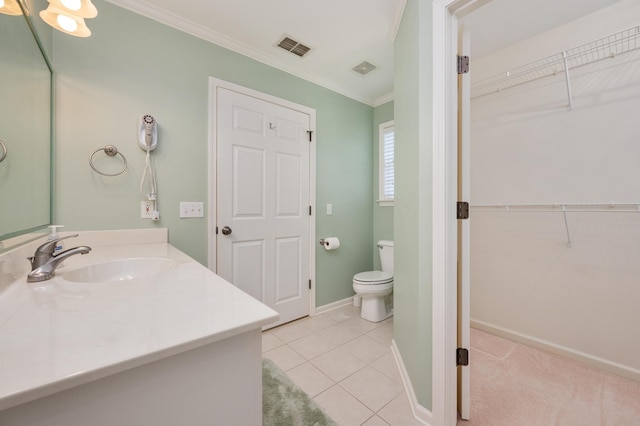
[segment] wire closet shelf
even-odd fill
[[[472,84],[471,95],[472,99],[550,76],[563,73],[568,77],[569,70],[636,50],[640,47],[640,26],[631,28],[573,48],[547,57],[496,75],[480,80]]]
[[[604,212],[633,213],[631,212],[640,213],[640,203],[621,203],[591,204],[510,204],[488,205],[471,205],[472,210],[476,211],[513,212],[532,212],[555,213],[562,213],[565,229],[567,241],[567,247],[571,248],[573,245],[567,213],[599,213]]]
[[[609,212],[633,212],[640,213],[640,203],[602,203],[598,204],[594,203],[574,204],[567,203],[559,204],[507,204],[485,205],[472,205],[471,208],[478,211],[497,211],[520,212],[582,212],[586,213]]]

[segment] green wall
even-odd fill
[[[432,214],[431,209],[432,165],[432,108],[431,43],[432,1],[408,0],[395,45],[395,95],[394,99],[395,119],[395,168],[396,172],[394,218],[395,261],[394,282],[394,337],[411,381],[419,404],[428,410],[432,410],[432,352],[432,287],[431,283],[432,263]]]
[[[330,252],[317,250],[317,306],[350,297],[352,274],[372,268],[373,191],[372,172],[373,108],[309,82],[100,0],[95,0],[99,16],[86,21],[92,32],[91,38],[82,39],[55,32],[53,41],[54,67],[56,71],[56,120],[55,221],[67,226],[66,230],[100,230],[163,227],[169,228],[169,242],[203,264],[207,264],[207,219],[178,219],[179,201],[207,201],[208,101],[208,78],[212,76],[311,107],[317,110],[317,237],[338,236],[342,243],[341,249]],[[144,153],[137,145],[137,121],[142,114],[153,114],[159,125],[159,144],[155,152],[161,221],[140,220],[140,200],[139,184],[144,165]],[[91,152],[108,144],[116,145],[129,161],[128,171],[120,177],[102,177],[90,170],[87,160]],[[333,203],[333,216],[325,215],[326,203]],[[118,168],[114,161],[102,163],[104,167]]]
[[[394,102],[391,101],[374,108],[373,117],[373,197],[372,201],[373,215],[373,240],[374,244],[380,240],[393,240],[393,206],[380,206],[377,201],[379,197],[379,125],[386,122],[394,120]],[[380,270],[380,262],[378,253],[374,246],[373,260],[374,264],[374,269]]]

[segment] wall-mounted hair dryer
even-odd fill
[[[158,204],[157,187],[154,167],[152,159],[151,152],[157,147],[157,128],[156,121],[152,115],[143,115],[140,120],[139,125],[139,138],[138,142],[140,147],[146,152],[145,166],[140,183],[140,191],[152,205],[151,219],[156,221],[160,219],[160,214],[158,210]],[[148,183],[148,193],[144,189],[146,180]]]
[[[157,129],[156,122],[153,116],[149,115],[145,115],[141,117],[139,127],[139,145],[143,150],[148,151],[152,151],[156,148],[157,144]]]

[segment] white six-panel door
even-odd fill
[[[279,321],[271,326],[293,320],[309,314],[309,286],[310,190],[310,144],[309,140],[310,118],[308,114],[267,101],[218,87],[216,124],[217,138],[217,222],[218,232],[216,236],[217,273],[252,296],[276,310],[280,315]]]

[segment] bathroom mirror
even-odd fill
[[[9,15],[0,13],[0,96],[0,140],[6,148],[6,155],[0,165],[0,252],[3,248],[2,241],[8,238],[26,234],[49,224],[51,219],[51,198],[52,72],[28,17],[21,15]],[[0,144],[0,159],[5,150]]]

